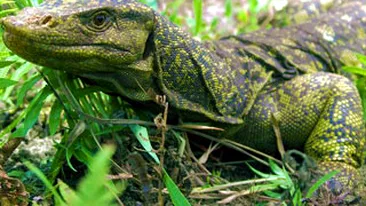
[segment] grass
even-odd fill
[[[175,181],[174,173],[167,166],[163,167],[164,163],[170,163],[163,157],[170,154],[161,151],[157,154],[152,150],[158,145],[151,134],[158,133],[149,120],[153,116],[148,112],[134,110],[131,106],[120,99],[100,92],[98,87],[86,85],[78,79],[73,78],[62,72],[56,72],[48,68],[40,68],[12,54],[0,39],[0,99],[3,104],[3,114],[4,118],[0,134],[0,146],[7,145],[13,138],[25,138],[38,125],[47,125],[46,135],[62,134],[62,139],[55,139],[56,153],[51,157],[52,163],[48,171],[39,169],[29,162],[24,163],[32,172],[31,178],[42,180],[44,188],[39,190],[32,189],[34,183],[26,185],[27,190],[34,191],[33,197],[42,194],[45,198],[51,196],[58,205],[80,205],[96,203],[105,205],[118,202],[116,196],[126,193],[127,181],[143,194],[145,190],[150,191],[150,181],[146,184],[135,179],[122,179],[121,175],[134,173],[119,166],[120,164],[110,160],[114,152],[118,155],[126,155],[122,150],[131,148],[121,148],[101,147],[100,142],[108,140],[114,142],[129,142],[129,137],[135,137],[140,143],[137,148],[147,154],[141,159],[149,159],[152,165],[148,166],[142,161],[137,161],[138,176],[145,177],[152,173],[152,167],[157,180],[153,183],[158,189],[156,201],[163,203],[166,196],[163,183],[169,192],[171,200],[175,205],[188,205],[195,202],[194,198],[188,200],[180,190],[184,192],[183,183]],[[250,167],[262,179],[254,179],[242,182],[229,182],[219,176],[220,171],[208,176],[205,186],[193,188],[192,193],[201,198],[209,196],[216,199],[222,203],[230,203],[240,197],[252,194],[264,195],[274,201],[284,201],[284,192],[288,194],[285,199],[290,201],[294,205],[302,205],[304,198],[310,198],[312,193],[325,181],[335,174],[333,172],[325,176],[316,183],[304,197],[299,185],[292,175],[283,165],[279,166],[273,161],[268,161],[272,173],[265,173]],[[202,40],[213,39],[227,33],[239,33],[252,31],[264,27],[257,22],[261,11],[265,11],[267,4],[256,0],[248,0],[248,10],[236,11],[233,1],[225,0],[223,19],[235,25],[236,31],[222,31],[217,17],[208,21],[203,14],[204,8],[202,0],[193,0],[192,5],[193,17],[182,16],[178,11],[184,4],[184,0],[175,0],[170,2],[162,12],[173,22],[184,27],[197,38]],[[11,14],[27,6],[37,6],[41,1],[33,0],[0,0],[0,18]],[[70,184],[56,179],[65,171],[65,165],[77,175],[82,177],[82,170],[78,164],[86,165],[88,171],[84,178],[77,184],[76,189]],[[366,74],[364,70],[358,67],[345,67],[344,70],[362,76],[355,82],[360,92],[364,105],[366,109]],[[174,139],[171,143],[184,146],[186,134],[177,130],[167,134]],[[119,181],[112,181],[105,177],[112,172],[110,166],[114,168]],[[158,10],[158,4],[156,0],[146,0],[142,2]],[[26,174],[20,169],[14,169],[9,174]],[[366,57],[358,55],[360,62],[366,65]],[[160,129],[160,137],[166,134],[163,125]],[[183,158],[183,149],[174,155]],[[216,191],[222,191],[224,187],[227,193],[218,195]],[[38,162],[34,162],[38,167],[42,166]],[[15,176],[22,179],[22,175]],[[137,121],[127,119],[140,119]],[[264,25],[268,28],[272,25]]]

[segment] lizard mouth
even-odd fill
[[[74,48],[83,47],[101,47],[108,48],[115,51],[122,52],[126,54],[131,54],[133,53],[129,50],[122,48],[115,47],[115,46],[103,43],[86,44],[78,44],[58,43],[54,43],[45,41],[43,42],[26,35],[22,35],[18,33],[14,32],[10,30],[5,30],[4,35],[5,42],[10,42],[6,40],[8,40],[12,38],[18,42],[23,41],[27,41],[31,43],[32,44],[37,44],[47,46],[63,48],[66,47]]]

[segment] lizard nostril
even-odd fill
[[[41,21],[40,22],[41,25],[45,25],[51,21],[52,20],[52,16],[48,15],[44,17],[43,17]]]
[[[40,19],[38,22],[39,26],[40,25],[46,26],[52,28],[58,25],[58,22],[56,21],[55,20],[51,15],[48,15],[44,16],[41,18]]]

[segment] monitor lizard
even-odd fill
[[[227,36],[219,40],[202,42],[195,39],[151,8],[134,0],[46,0],[40,7],[24,9],[15,16],[6,17],[1,20],[4,30],[3,39],[8,48],[16,54],[33,63],[74,74],[134,102],[143,102],[155,105],[149,93],[165,95],[173,111],[180,116],[183,121],[196,122],[207,121],[226,129],[224,133],[217,133],[217,137],[226,137],[269,153],[277,152],[275,133],[273,129],[273,116],[278,122],[285,149],[300,149],[317,161],[321,171],[325,172],[335,169],[343,169],[336,179],[344,184],[351,185],[357,182],[359,175],[357,169],[362,163],[362,153],[365,141],[365,125],[363,119],[363,111],[359,94],[351,80],[343,75],[341,69],[343,65],[360,65],[353,52],[366,53],[366,4],[364,0],[348,1],[337,6],[304,22],[287,27],[256,31],[248,34]]]

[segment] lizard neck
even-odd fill
[[[205,45],[194,39],[186,33],[163,17],[157,14],[156,17],[156,25],[154,33],[154,43],[156,48],[155,57],[156,61],[157,79],[160,88],[172,106],[181,110],[186,110],[196,112],[202,114],[215,121],[233,124],[239,124],[244,122],[242,118],[249,110],[254,100],[249,79],[249,73],[244,69],[235,68],[236,64],[232,64],[231,60],[218,55],[213,47]]]

